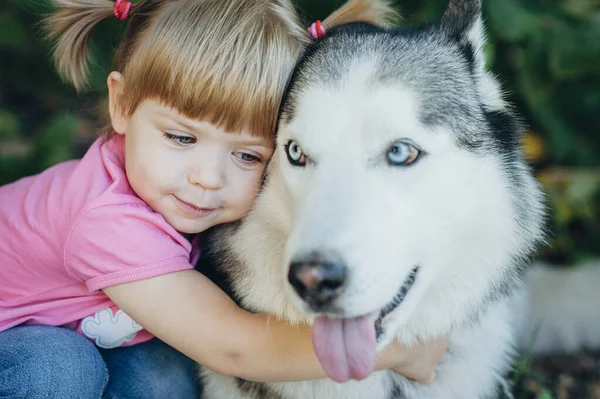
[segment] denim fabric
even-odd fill
[[[200,396],[196,386],[196,371],[195,362],[158,339],[153,340],[132,346],[106,350],[100,349],[101,354],[107,366],[110,376],[103,398],[110,399],[160,399],[196,399]]]
[[[166,398],[196,399],[199,395],[196,386],[195,370],[194,363],[188,358],[164,343],[156,339],[137,345],[107,350],[97,348],[93,343],[79,334],[64,328],[41,326],[19,326],[0,333],[0,398],[21,399],[48,399],[57,398],[88,399],[105,398],[109,399]]]

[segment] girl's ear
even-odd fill
[[[121,101],[124,84],[124,78],[119,72],[113,71],[108,75],[107,83],[109,94],[109,109],[112,127],[115,132],[122,135],[126,133],[127,122],[129,118],[125,115]]]

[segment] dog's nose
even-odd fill
[[[314,254],[304,259],[297,259],[292,261],[289,271],[288,280],[300,297],[315,310],[324,308],[340,295],[344,288],[347,280],[347,266],[337,257],[326,256]]]

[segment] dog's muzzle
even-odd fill
[[[348,274],[347,267],[340,257],[334,254],[324,254],[315,252],[302,259],[296,260],[291,262],[288,276],[288,280],[298,295],[310,308],[313,312],[323,312],[332,310],[332,305],[337,298],[342,294],[346,286]]]
[[[345,292],[349,273],[346,265],[339,255],[332,253],[313,252],[309,255],[292,261],[289,269],[288,280],[297,294],[314,313],[335,313],[341,310],[336,305],[336,300]],[[385,317],[398,307],[414,284],[420,267],[415,267],[411,271],[396,294],[386,306],[382,308],[375,324],[378,337],[382,334],[382,322]]]
[[[419,268],[415,267],[405,279],[397,292],[385,306],[365,314],[348,317],[338,317],[347,311],[338,303],[350,288],[349,280],[351,271],[341,257],[336,253],[314,252],[306,256],[293,258],[288,273],[288,281],[309,311],[317,314],[312,325],[312,339],[315,352],[327,374],[336,381],[345,381],[349,378],[361,379],[366,377],[375,365],[377,345],[384,333],[383,322],[384,318],[398,307],[416,281]]]

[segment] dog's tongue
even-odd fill
[[[376,336],[374,323],[377,318],[377,312],[368,315],[354,318],[343,319],[329,318],[325,316],[318,317],[313,323],[312,330],[312,339],[315,352],[324,370],[331,379],[337,382],[343,382],[353,379],[359,380],[367,377],[373,370],[376,360]]]

